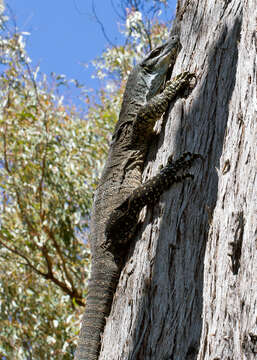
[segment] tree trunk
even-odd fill
[[[100,360],[168,360],[211,359],[229,360],[253,359],[256,352],[257,331],[256,326],[257,297],[256,284],[256,236],[254,212],[257,203],[256,194],[255,156],[256,126],[256,0],[205,0],[200,2],[184,0],[177,3],[177,21],[181,23],[181,42],[183,47],[177,60],[173,75],[188,70],[196,74],[197,84],[187,98],[177,100],[171,107],[168,115],[156,125],[161,131],[150,152],[145,172],[145,180],[157,173],[160,165],[165,163],[171,153],[176,158],[185,151],[203,154],[204,162],[197,162],[192,171],[195,179],[174,186],[162,196],[158,204],[142,214],[143,223],[132,246],[115,295],[111,312],[104,331]]]

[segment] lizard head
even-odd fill
[[[163,44],[155,48],[146,55],[146,57],[137,65],[141,68],[145,84],[148,90],[146,94],[146,98],[147,100],[156,95],[160,90],[166,79],[166,76],[169,68],[173,68],[178,54],[181,48],[178,35],[173,35]]]
[[[124,119],[128,120],[128,118],[133,119],[136,115],[138,108],[144,104],[150,99],[160,92],[165,83],[168,71],[171,72],[181,47],[178,35],[172,35],[165,43],[157,47],[147,54],[143,60],[139,64],[134,67],[129,76],[123,98],[122,108],[120,114],[120,119]],[[121,120],[117,126],[119,127],[124,120]]]

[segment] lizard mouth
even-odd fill
[[[167,71],[168,67],[174,65],[177,55],[181,48],[180,41],[179,43],[179,38],[177,35],[173,35],[175,36],[170,37],[165,43],[159,46],[154,49],[145,57],[141,63],[141,64],[144,68],[150,72],[152,72],[155,67],[156,71],[158,69],[165,68],[165,71]]]
[[[161,58],[164,58],[159,60],[164,61],[166,61],[166,57],[169,63],[169,67],[173,66],[177,57],[178,52],[180,51],[182,47],[180,43],[179,38],[177,35],[175,35],[170,38],[169,38],[165,44],[163,44],[163,49],[160,55]]]

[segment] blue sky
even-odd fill
[[[32,33],[27,39],[27,50],[33,65],[39,64],[42,72],[49,74],[53,72],[67,75],[67,78],[74,78],[85,84],[88,87],[97,88],[99,85],[97,81],[91,78],[94,70],[90,65],[87,69],[80,64],[85,63],[89,64],[92,60],[101,54],[107,44],[100,27],[95,20],[92,14],[91,0],[5,0],[10,6],[16,18],[17,25],[20,30]],[[118,44],[123,43],[124,40],[119,33],[117,24],[120,20],[111,6],[111,0],[95,0],[95,7],[97,15],[105,27],[106,32],[113,43]],[[171,16],[174,12],[176,0],[169,0],[170,7],[168,15]]]

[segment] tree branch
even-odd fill
[[[103,24],[98,17],[96,13],[95,4],[94,5],[94,0],[92,0],[92,8],[93,14],[97,23],[100,25],[101,30],[104,37],[107,41],[109,44],[110,45],[115,48],[116,46],[110,39],[107,34],[103,25]]]
[[[71,289],[63,282],[54,277],[52,266],[52,262],[47,249],[47,248],[45,244],[42,248],[42,252],[46,260],[48,269],[48,273],[44,275],[46,279],[50,280],[60,287],[63,291],[71,297],[71,299],[75,298],[76,302],[78,305],[85,306],[85,304],[82,299],[82,295],[78,293],[79,292],[75,289]]]
[[[19,256],[25,260],[26,261],[26,265],[28,266],[39,275],[45,277],[46,274],[38,270],[31,262],[28,258],[28,257],[21,253],[15,246],[13,247],[9,246],[4,242],[1,240],[8,241],[8,239],[6,239],[0,232],[0,244],[11,252],[18,256]]]
[[[44,226],[43,227],[43,228],[45,232],[52,241],[53,245],[57,252],[61,260],[62,266],[63,272],[64,270],[65,275],[71,286],[74,291],[75,289],[74,284],[72,278],[69,273],[66,266],[66,263],[59,245],[55,238],[54,234],[53,233],[48,227]]]
[[[9,240],[4,237],[0,232],[0,243],[1,245],[12,253],[24,259],[25,261],[25,265],[32,269],[35,273],[41,276],[47,280],[50,280],[63,290],[64,293],[68,294],[71,298],[71,299],[75,298],[77,304],[81,306],[85,306],[85,304],[82,298],[82,295],[75,289],[71,289],[64,283],[59,280],[55,277],[54,276],[52,266],[52,262],[47,249],[45,245],[41,249],[47,263],[48,272],[44,273],[36,268],[31,262],[29,258],[21,252],[14,246],[12,247],[6,244],[5,242]]]

